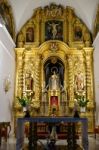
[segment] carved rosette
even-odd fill
[[[54,53],[55,52],[59,49],[58,46],[59,45],[55,42],[51,42],[50,46],[50,50]]]

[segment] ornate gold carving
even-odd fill
[[[53,3],[51,4],[49,5],[51,6],[47,6],[44,8],[45,16],[49,18],[50,16],[50,18],[61,17],[63,14],[63,7],[61,5],[57,5]]]
[[[85,49],[86,57],[86,85],[87,95],[87,99],[91,100],[93,97],[93,84],[92,79],[93,81],[93,77],[92,73],[93,75],[92,70],[92,49],[89,49],[85,48],[84,51]]]
[[[43,9],[39,8],[35,10],[34,14],[29,21],[25,24],[21,30],[18,35],[16,53],[16,87],[15,96],[21,96],[27,94],[34,93],[32,98],[31,111],[39,112],[39,115],[50,115],[52,111],[52,107],[51,102],[51,96],[57,96],[58,100],[58,105],[54,107],[57,108],[57,115],[72,115],[73,108],[74,106],[75,92],[78,92],[79,94],[84,93],[86,98],[89,99],[89,102],[86,114],[86,117],[89,117],[90,122],[89,125],[89,130],[92,131],[93,124],[93,118],[94,114],[93,111],[94,107],[93,96],[94,98],[93,89],[93,67],[92,63],[93,63],[92,57],[93,53],[93,49],[91,46],[91,38],[90,33],[87,28],[82,22],[75,14],[74,10],[69,7],[64,8],[59,5],[51,5]],[[62,84],[59,88],[59,90],[49,90],[49,78],[52,76],[51,67],[57,70],[60,80]],[[52,36],[46,40],[45,36],[49,36],[46,32],[46,26],[50,23],[54,23],[56,31],[53,39],[53,32],[51,32]],[[26,42],[26,34],[28,29],[33,28],[34,34],[34,42]],[[15,115],[17,116],[23,113],[19,111],[20,109],[17,101],[15,101],[15,105],[16,111]],[[57,38],[58,29],[57,22],[62,30],[62,39]],[[62,13],[64,15],[58,15],[55,13],[57,12],[60,14]],[[58,8],[61,8],[59,12],[58,11]]]
[[[24,47],[24,43],[25,41],[24,37],[23,32],[20,32],[18,36],[17,43],[17,47],[22,47],[20,48]]]
[[[68,78],[69,82],[68,80],[69,84],[68,91],[69,105],[70,107],[74,107],[71,105],[73,104],[74,96],[74,92],[73,88],[74,90],[73,83],[73,55],[69,55],[67,56],[68,60]]]
[[[56,52],[58,50],[58,46],[56,42],[52,42],[50,45],[50,49],[52,52]]]
[[[56,57],[53,57],[52,56],[51,61],[54,65],[57,61],[57,58]]]
[[[74,86],[75,94],[78,94],[85,95],[86,91],[86,83],[85,70],[85,66],[83,57],[81,55],[78,57],[79,56],[75,57],[74,64]]]
[[[23,34],[23,40],[22,37],[21,38],[21,42],[23,43],[20,43],[20,38],[17,38],[17,47],[21,47],[20,44],[24,43],[22,42],[24,41],[25,43],[24,48],[27,45],[37,46],[47,40],[60,40],[66,42],[71,47],[78,46],[78,42],[79,43],[79,47],[85,47],[83,46],[89,47],[91,43],[91,35],[87,27],[83,23],[76,15],[73,9],[69,7],[64,8],[60,5],[52,4],[49,6],[44,7],[44,9],[39,8],[35,10],[34,14],[31,18],[23,27],[20,32]],[[27,36],[31,37],[31,40],[27,40]],[[20,33],[19,34],[18,36],[21,36]]]

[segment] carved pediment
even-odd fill
[[[57,5],[54,3],[53,3],[48,6],[44,7],[44,10],[45,16],[49,18],[49,17],[53,18],[57,17],[61,17],[63,14],[63,6],[59,5]]]

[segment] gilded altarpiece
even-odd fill
[[[20,96],[30,95],[32,100],[31,103],[31,115],[46,116],[51,115],[53,110],[57,111],[56,112],[57,116],[73,116],[74,102],[76,93],[84,95],[89,101],[86,112],[84,113],[80,113],[80,116],[84,116],[88,117],[89,132],[92,132],[94,128],[94,105],[93,76],[93,49],[91,41],[91,35],[88,29],[84,23],[77,17],[73,9],[69,7],[64,8],[63,6],[54,4],[50,4],[50,5],[43,8],[36,9],[32,17],[28,21],[22,28],[17,37],[17,48],[15,49],[16,53],[16,84],[15,97]],[[23,114],[21,107],[17,99],[15,98],[14,108],[15,110],[15,117],[22,116]]]

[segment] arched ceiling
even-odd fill
[[[62,1],[56,0],[8,0],[10,4],[12,7],[13,14],[14,16],[16,29],[16,33],[17,33],[28,19],[32,16],[34,9],[39,7],[43,7],[50,4],[50,3],[54,2],[54,3],[63,5],[64,7],[69,6],[70,6],[75,9],[75,12],[78,17],[82,19],[82,20],[87,26],[92,33],[93,31],[94,23],[97,10],[97,5],[98,7],[99,0],[60,0]]]

